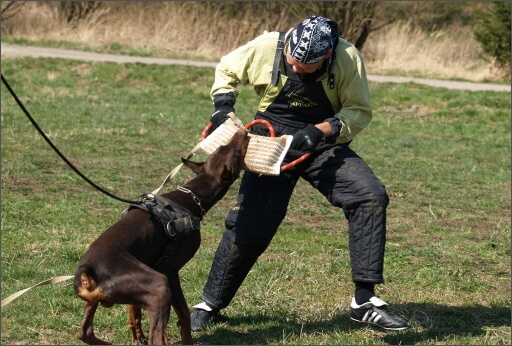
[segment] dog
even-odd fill
[[[111,344],[96,337],[93,328],[93,319],[98,306],[110,307],[116,304],[128,304],[128,327],[132,332],[132,342],[139,344],[167,344],[166,326],[169,320],[171,305],[177,315],[182,344],[192,344],[190,321],[190,313],[180,283],[178,271],[194,256],[199,247],[201,239],[199,228],[199,223],[205,213],[222,198],[240,174],[250,138],[246,129],[239,129],[229,143],[220,147],[204,162],[198,163],[182,158],[182,163],[197,174],[188,183],[160,196],[144,195],[139,199],[139,205],[131,205],[125,214],[94,241],[80,260],[74,275],[74,292],[86,302],[82,324],[77,334],[77,338],[88,344]],[[143,333],[141,323],[142,309],[146,311],[149,319],[149,340]],[[176,209],[177,215],[167,215],[172,209]]]

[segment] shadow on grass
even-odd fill
[[[312,335],[316,333],[325,334],[350,334],[350,342],[357,342],[353,332],[359,329],[371,328],[383,333],[375,334],[375,342],[380,339],[381,343],[396,345],[401,344],[411,345],[431,340],[437,343],[459,338],[486,337],[491,329],[511,326],[511,311],[509,307],[498,306],[486,307],[478,305],[465,307],[458,307],[433,304],[420,304],[408,303],[401,305],[392,305],[393,310],[407,318],[410,326],[407,330],[398,332],[386,332],[382,329],[355,322],[350,319],[348,311],[343,312],[328,320],[302,324],[292,321],[287,321],[285,316],[274,317],[263,315],[256,315],[244,317],[236,316],[227,318],[226,322],[220,324],[205,332],[194,334],[195,342],[201,344],[266,344],[287,343],[285,339],[290,338],[291,343],[299,339],[302,334]],[[509,344],[509,339],[497,342]],[[360,338],[362,344],[366,338]],[[339,336],[332,337],[339,340]]]

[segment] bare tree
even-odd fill
[[[286,30],[298,24],[302,20],[312,15],[318,15],[328,18],[337,22],[339,26],[339,34],[348,41],[354,44],[358,49],[362,49],[367,38],[371,31],[376,8],[379,2],[375,1],[262,1],[237,1],[215,2],[185,2],[180,2],[182,9],[194,21],[202,21],[208,17],[210,25],[208,29],[208,34],[216,38],[226,38],[226,43],[231,48],[243,43],[265,30]],[[231,33],[226,31],[226,25],[236,25],[238,30]]]
[[[2,22],[16,15],[25,4],[25,2],[15,1],[2,1],[1,4],[1,13],[0,17]]]
[[[340,36],[355,45],[356,48],[360,50],[362,49],[371,31],[375,13],[375,9],[378,3],[377,1],[318,1],[314,2],[310,2],[308,6],[310,11],[335,21],[338,23]]]

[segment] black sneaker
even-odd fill
[[[209,311],[199,308],[195,308],[191,316],[191,330],[195,332],[203,331],[210,325],[216,323],[219,319],[220,311],[216,309]]]
[[[375,296],[367,302],[361,305],[356,304],[355,298],[352,299],[350,315],[351,319],[355,321],[371,324],[374,324],[387,330],[398,331],[407,329],[408,325],[407,321],[391,313],[387,307],[387,303]]]

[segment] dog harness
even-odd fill
[[[167,236],[172,240],[176,239],[177,237],[186,236],[191,231],[200,231],[200,219],[191,214],[189,210],[183,207],[169,199],[159,195],[148,194],[144,194],[139,197],[139,203],[130,205],[126,211],[126,212],[134,208],[141,209],[157,217],[161,220],[164,229]]]

